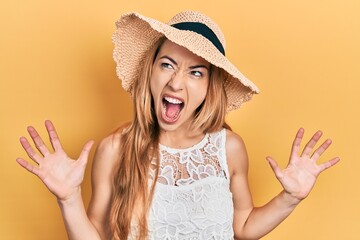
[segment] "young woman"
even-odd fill
[[[301,153],[300,148],[304,130],[300,129],[296,135],[291,152],[289,164],[286,169],[280,169],[272,158],[267,159],[283,187],[282,191],[264,206],[254,208],[247,180],[248,162],[245,146],[241,138],[224,123],[225,114],[237,108],[258,91],[257,87],[237,70],[225,57],[225,41],[220,29],[209,17],[197,12],[187,11],[178,14],[167,24],[133,13],[124,15],[117,23],[117,30],[112,38],[115,44],[114,57],[117,64],[117,72],[124,88],[132,95],[134,106],[134,119],[100,142],[94,158],[92,172],[93,194],[86,213],[81,195],[81,185],[92,141],[86,143],[78,160],[71,160],[62,148],[53,124],[49,121],[45,122],[54,151],[50,152],[34,128],[28,126],[28,131],[40,155],[36,152],[24,136],[19,140],[30,158],[39,165],[33,165],[21,158],[17,159],[18,163],[30,172],[38,176],[57,198],[70,239],[257,239],[265,235],[281,223],[310,192],[321,172],[337,163],[338,157],[317,166],[316,161],[332,142],[327,139],[318,149],[313,150],[322,133],[316,132]]]

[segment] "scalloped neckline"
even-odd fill
[[[169,152],[183,152],[190,151],[194,149],[198,149],[203,147],[207,142],[209,134],[210,133],[206,133],[202,139],[197,143],[192,146],[185,148],[174,148],[163,145],[160,142],[159,145],[160,150],[165,150]]]

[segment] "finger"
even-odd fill
[[[57,151],[62,150],[62,146],[61,144],[58,136],[54,126],[50,120],[46,120],[45,123],[46,129],[47,129],[50,140],[51,143],[55,151]]]
[[[313,153],[312,157],[313,161],[317,161],[318,159],[323,153],[331,144],[333,142],[329,139],[328,139]]]
[[[94,142],[95,141],[91,140],[89,141],[85,144],[81,153],[79,157],[79,160],[81,163],[86,165],[87,163],[89,154],[92,147],[94,143]]]
[[[40,164],[42,160],[42,158],[32,147],[28,141],[25,137],[20,137],[20,142],[25,151],[30,158],[37,163]]]
[[[48,149],[44,143],[42,139],[36,130],[31,126],[30,125],[27,129],[30,135],[34,142],[36,147],[40,152],[43,156],[44,156],[50,153]]]
[[[338,157],[336,157],[324,163],[319,165],[320,172],[322,172],[327,169],[333,166],[339,162],[340,160],[340,158]]]
[[[300,128],[297,133],[292,145],[291,156],[290,160],[291,158],[292,160],[294,156],[295,157],[299,156],[300,147],[301,143],[304,133],[304,129],[302,128]]]
[[[321,137],[322,136],[322,132],[321,131],[317,131],[312,137],[310,140],[306,145],[302,153],[302,156],[310,156],[312,152],[314,147],[318,141]]]
[[[275,174],[277,178],[281,178],[282,176],[282,172],[280,168],[279,168],[277,163],[274,159],[270,157],[266,157],[266,160],[269,162],[270,166]]]
[[[21,158],[17,158],[16,160],[19,164],[20,165],[28,171],[37,176],[39,176],[39,172],[40,173],[38,168],[37,167],[32,165],[25,160]]]

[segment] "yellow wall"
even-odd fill
[[[255,203],[263,204],[279,191],[280,187],[265,159],[268,154],[274,156],[282,166],[286,165],[292,138],[299,127],[306,128],[306,138],[318,129],[322,129],[327,137],[333,138],[334,144],[321,161],[339,155],[342,159],[340,164],[322,175],[309,198],[304,201],[284,223],[263,239],[324,239],[329,240],[348,239],[359,239],[360,213],[359,169],[360,165],[358,154],[360,130],[359,92],[360,88],[360,0],[300,1],[237,1],[196,1],[192,0],[172,1],[123,1],[86,1],[52,0],[14,1],[2,0],[0,6],[0,144],[1,148],[0,187],[0,239],[66,239],[60,214],[55,199],[37,178],[24,172],[15,161],[16,157],[25,155],[18,142],[19,136],[26,134],[26,125],[33,124],[44,135],[43,123],[45,119],[52,119],[58,129],[64,146],[71,156],[76,156],[87,139],[92,138],[98,141],[120,123],[131,117],[131,103],[127,94],[123,92],[115,74],[115,65],[112,59],[111,35],[114,29],[114,22],[123,12],[136,11],[166,21],[177,12],[184,9],[196,9],[208,14],[222,27],[227,39],[227,56],[251,79],[259,86],[262,92],[240,110],[230,114],[227,120],[246,141],[250,158],[250,181]],[[84,197],[87,204],[90,194],[90,176],[87,170],[83,190]]]

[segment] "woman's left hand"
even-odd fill
[[[336,164],[340,159],[336,157],[328,161],[318,165],[316,162],[331,144],[331,140],[327,139],[322,145],[313,152],[313,148],[319,140],[322,134],[321,131],[316,132],[306,145],[302,153],[300,155],[300,146],[304,133],[304,129],[300,128],[298,131],[294,140],[288,165],[285,169],[281,169],[273,158],[269,157],[265,158],[267,159],[277,178],[280,182],[284,189],[285,193],[289,194],[296,202],[299,202],[308,196],[316,181],[316,180],[320,173]]]

